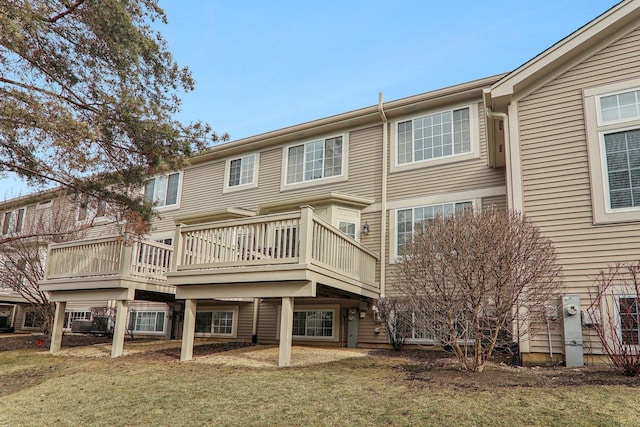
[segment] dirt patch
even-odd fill
[[[393,358],[399,362],[396,368],[412,386],[418,388],[445,387],[457,390],[470,390],[479,392],[497,389],[508,389],[516,387],[529,387],[548,388],[572,386],[599,385],[622,385],[634,387],[640,386],[640,377],[626,377],[612,367],[607,365],[588,366],[583,368],[547,367],[514,367],[504,363],[488,362],[482,372],[472,373],[462,371],[454,357],[447,352],[422,350],[395,352],[378,350],[371,353],[373,357]]]
[[[39,351],[48,351],[50,346],[50,340],[48,336],[37,334],[16,334],[14,335],[4,335],[0,337],[0,351],[8,351],[26,349],[33,349]],[[87,335],[64,335],[62,339],[62,348],[85,346],[102,343],[110,343],[111,339],[107,337],[103,337]]]

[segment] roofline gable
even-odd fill
[[[505,76],[493,84],[490,89],[492,101],[491,107],[495,109],[501,109],[513,100],[520,99],[582,61],[640,26],[640,0],[624,0],[558,42]]]

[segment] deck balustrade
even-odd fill
[[[49,245],[46,279],[77,278],[118,275],[160,281],[165,280],[168,272],[250,267],[283,264],[297,264],[314,265],[375,287],[375,271],[377,255],[372,252],[355,240],[350,238],[313,213],[311,208],[306,207],[295,212],[177,227],[175,247],[148,240],[129,241],[114,237]]]
[[[49,248],[46,272],[46,279],[80,278],[114,276],[141,278],[158,281],[166,280],[166,274],[169,270],[172,262],[173,250],[172,246],[149,240],[140,240],[128,241],[122,237],[112,236],[98,239],[51,244]]]

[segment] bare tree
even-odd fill
[[[640,340],[639,329],[640,307],[639,301],[640,289],[640,262],[635,263],[619,264],[610,267],[607,271],[601,271],[595,281],[595,291],[590,293],[590,305],[586,313],[593,328],[601,341],[603,350],[608,356],[614,365],[626,376],[635,376],[640,374]]]
[[[414,317],[414,328],[425,338],[430,338],[451,349],[465,370],[482,371],[484,364],[498,346],[509,346],[525,334],[534,333],[534,326],[540,324],[535,316],[544,321],[545,305],[556,299],[561,282],[561,268],[556,265],[556,253],[551,241],[542,236],[539,229],[517,212],[493,208],[479,210],[467,209],[454,215],[440,216],[416,225],[411,241],[407,242],[398,264],[401,277],[401,287]]]
[[[376,301],[377,314],[384,325],[385,331],[389,341],[394,351],[401,351],[406,341],[411,335],[411,323],[410,314],[407,309],[407,303],[403,297],[383,297]]]
[[[38,284],[44,277],[47,248],[48,243],[53,242],[57,243],[85,238],[88,228],[92,226],[93,220],[77,221],[76,212],[76,203],[68,197],[62,196],[52,200],[49,207],[41,209],[31,209],[23,219],[18,231],[6,234],[0,241],[0,286],[14,290],[28,302],[42,319],[42,327],[44,331],[49,331],[53,320],[55,305],[49,301],[47,294],[39,289]]]

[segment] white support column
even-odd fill
[[[185,300],[184,314],[183,329],[180,360],[185,361],[192,360],[195,329],[195,320],[197,305],[197,300],[192,299]]]
[[[55,312],[54,321],[52,327],[52,331],[50,349],[50,353],[54,353],[60,350],[61,346],[62,339],[63,333],[64,321],[66,306],[66,302],[57,302],[55,308]]]
[[[123,352],[124,340],[126,332],[126,328],[128,317],[128,301],[124,300],[118,300],[116,303],[116,319],[113,336],[111,357],[117,357],[122,356]]]
[[[290,366],[291,361],[293,318],[294,297],[283,297],[282,302],[280,328],[279,356],[278,367],[283,367]]]

